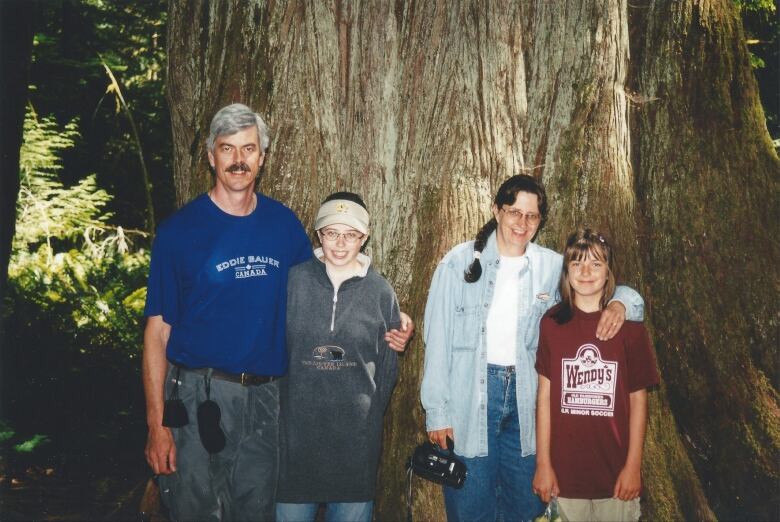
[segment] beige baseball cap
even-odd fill
[[[319,230],[326,226],[334,224],[344,224],[352,227],[364,234],[368,234],[369,226],[369,214],[366,209],[357,203],[349,200],[341,199],[335,199],[322,204],[317,213],[314,229]]]

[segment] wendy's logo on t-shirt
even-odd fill
[[[225,270],[232,269],[234,274],[234,279],[241,279],[255,277],[260,277],[268,275],[268,270],[272,268],[278,269],[279,265],[279,261],[270,257],[249,255],[236,257],[216,264],[217,273]]]
[[[576,415],[613,416],[618,365],[617,361],[606,361],[602,359],[599,348],[592,344],[585,344],[580,346],[575,357],[570,359],[562,358],[562,369],[561,412]]]

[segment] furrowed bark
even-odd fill
[[[198,194],[210,188],[212,181],[207,160],[205,143],[208,136],[210,120],[218,109],[232,102],[243,102],[265,115],[270,87],[270,76],[266,68],[270,62],[267,53],[268,23],[265,3],[257,1],[224,0],[217,2],[170,2],[168,16],[168,54],[167,97],[171,112],[173,143],[173,162],[177,204],[181,206]]]
[[[425,2],[297,1],[204,3],[172,0],[169,19],[169,97],[174,130],[175,176],[180,204],[210,186],[204,146],[210,118],[219,107],[238,100],[261,112],[273,130],[260,190],[292,207],[309,230],[320,201],[336,189],[360,192],[373,215],[369,254],[396,289],[404,309],[417,320],[418,334],[401,361],[399,382],[386,417],[384,451],[376,511],[378,521],[405,518],[405,459],[424,437],[424,417],[418,397],[424,352],[421,321],[431,274],[441,256],[458,242],[472,238],[488,216],[493,191],[511,173],[527,172],[543,179],[552,202],[549,222],[538,241],[556,250],[575,226],[588,223],[609,233],[618,250],[619,276],[646,296],[648,325],[655,340],[664,384],[652,395],[644,466],[646,519],[761,518],[777,506],[777,408],[777,268],[765,262],[777,258],[777,159],[766,134],[738,21],[728,1],[627,3],[623,0],[560,2]],[[439,488],[415,479],[414,516],[422,521],[444,518]]]
[[[620,0],[587,3],[577,5],[540,2],[532,12],[534,18],[526,25],[535,37],[527,49],[529,69],[529,109],[526,127],[528,163],[544,181],[550,200],[549,224],[539,241],[560,251],[568,234],[579,226],[592,226],[606,233],[617,251],[618,279],[638,289],[650,303],[642,267],[643,245],[639,228],[636,183],[630,156],[629,98],[626,89],[629,58],[629,45],[627,4]],[[713,519],[701,486],[679,437],[666,397],[666,387],[662,386],[650,396],[649,423],[643,469],[647,486],[643,511],[649,520],[694,519]]]
[[[777,322],[778,282],[778,159],[768,135],[738,16],[731,1],[645,2],[633,11],[632,26],[637,28],[635,74],[636,90],[635,164],[639,173],[637,186],[642,199],[645,252],[644,271],[651,295],[659,364],[667,383],[671,405],[715,512],[722,519],[771,519],[777,516],[780,436],[777,387],[778,381]]]
[[[23,127],[29,75],[29,67],[32,53],[34,26],[34,13],[37,6],[35,2],[24,2],[17,0],[8,0],[0,4],[0,67],[2,71],[0,84],[0,318],[4,314],[7,283],[7,272],[12,250],[12,245],[15,229],[17,200],[20,186],[19,172],[20,149],[23,139]],[[1,344],[4,338],[3,323],[0,321],[0,396],[0,418],[5,411],[7,393],[1,393],[5,388],[6,367],[3,363],[5,349]]]

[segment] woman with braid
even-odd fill
[[[492,207],[493,218],[482,227],[475,240],[460,244],[447,253],[436,268],[429,293],[424,319],[425,365],[421,393],[429,439],[444,448],[451,438],[455,452],[466,463],[468,474],[462,489],[443,488],[448,521],[511,521],[531,519],[544,508],[531,486],[535,470],[535,409],[537,377],[534,367],[541,319],[545,312],[559,301],[558,288],[562,267],[562,255],[531,242],[545,222],[547,201],[543,186],[532,176],[516,175],[503,182],[495,197]],[[615,336],[626,318],[640,321],[643,316],[643,301],[637,293],[627,287],[617,287],[614,298],[604,310],[595,332],[597,338],[605,340]]]

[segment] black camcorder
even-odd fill
[[[408,466],[416,475],[433,482],[457,489],[462,487],[467,475],[467,469],[464,463],[454,455],[454,443],[448,436],[447,443],[449,449],[443,449],[429,441],[417,446],[409,459]]]

